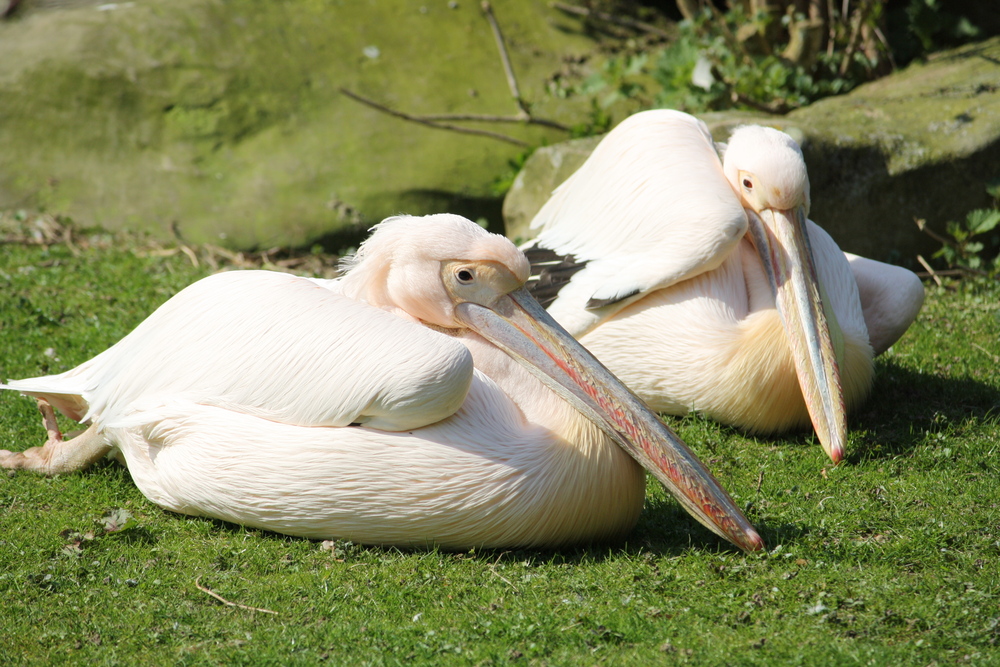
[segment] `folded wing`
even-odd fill
[[[455,412],[463,402],[472,378],[472,356],[461,343],[413,322],[333,292],[309,280],[277,272],[241,271],[213,275],[194,284],[172,298],[117,344],[96,357],[63,374],[8,382],[5,387],[50,400],[57,408],[78,421],[98,424],[126,417],[135,407],[167,396],[254,415],[274,421],[303,426],[343,426],[359,423],[383,430],[407,430],[439,421]]]
[[[653,291],[718,267],[747,230],[747,220],[741,204],[728,182],[711,136],[703,122],[680,112],[663,110],[635,115],[618,125],[598,146],[584,165],[556,190],[531,223],[539,233],[534,245],[574,257],[583,267],[560,291],[548,311],[574,335],[581,335],[621,307]]]

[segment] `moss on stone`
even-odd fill
[[[510,113],[514,110],[489,28],[476,2],[416,4],[402,0],[300,0],[272,4],[246,0],[179,0],[169,3],[139,0],[105,12],[91,6],[55,11],[36,11],[0,27],[0,207],[34,206],[70,215],[83,223],[138,228],[164,236],[173,222],[192,241],[220,241],[242,247],[305,243],[359,221],[370,222],[400,211],[424,213],[467,202],[475,213],[490,196],[489,183],[521,149],[507,144],[412,125],[369,109],[339,94],[343,86],[412,113]],[[521,0],[496,7],[525,96],[537,102],[537,113],[576,123],[587,113],[584,105],[546,99],[543,82],[566,54],[583,54],[593,45],[544,2]],[[561,138],[552,130],[516,126],[497,128],[535,143]]]
[[[845,251],[913,266],[918,253],[930,254],[941,246],[919,231],[913,219],[921,218],[943,233],[947,221],[963,218],[968,211],[990,204],[985,185],[1000,176],[1000,37],[940,53],[931,59],[837,97],[828,98],[781,117],[742,112],[702,114],[717,140],[725,141],[734,127],[747,122],[771,125],[790,133],[802,146],[810,175],[813,219],[829,231]],[[576,141],[545,148],[531,157],[503,205],[510,236],[528,238],[528,225],[551,191],[584,161],[597,142]]]

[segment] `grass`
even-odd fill
[[[686,516],[655,484],[650,484],[647,507],[636,531],[623,543],[560,551],[408,552],[340,543],[323,544],[161,511],[138,492],[125,469],[106,461],[87,472],[46,479],[26,473],[0,476],[0,664],[381,664],[559,665],[566,664],[889,665],[1000,664],[1000,342],[1000,286],[969,281],[947,290],[930,287],[925,309],[911,331],[880,362],[873,398],[852,418],[848,463],[832,468],[812,435],[756,439],[697,417],[671,420],[683,438],[704,458],[761,530],[771,552],[748,556],[730,549]],[[0,377],[23,377],[70,368],[115,342],[171,294],[209,271],[194,267],[185,255],[145,256],[124,244],[80,243],[0,246]],[[45,439],[32,401],[6,391],[0,398],[0,447],[20,449]],[[132,518],[123,526],[108,525],[107,515],[123,509]],[[236,603],[277,613],[226,605],[205,590]]]

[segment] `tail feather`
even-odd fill
[[[68,379],[58,376],[44,376],[19,380],[10,380],[5,384],[0,384],[0,389],[13,390],[32,397],[45,399],[58,411],[74,421],[81,421],[88,410],[89,405],[84,397],[85,387],[72,386],[76,383],[65,381]]]

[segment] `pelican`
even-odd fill
[[[380,223],[347,265],[344,277],[330,281],[264,271],[235,271],[204,278],[178,293],[114,346],[66,373],[9,382],[5,387],[37,398],[50,435],[45,445],[22,452],[0,451],[0,465],[52,474],[81,469],[113,450],[123,459],[140,491],[155,504],[178,513],[207,516],[296,536],[414,547],[554,546],[620,537],[632,528],[643,505],[646,465],[706,527],[748,551],[763,547],[761,539],[711,474],[668,428],[547,314],[523,287],[531,267],[512,242],[456,215],[392,218]],[[55,425],[54,409],[88,426],[82,434],[65,441]]]
[[[802,153],[791,137],[775,129],[757,126],[738,127],[727,146],[714,144],[706,124],[689,115],[669,109],[634,114],[610,132],[576,173],[558,187],[530,224],[539,234],[523,248],[534,266],[529,289],[558,321],[655,410],[676,415],[694,411],[751,432],[774,433],[811,425],[834,464],[844,457],[847,412],[867,397],[873,379],[873,356],[889,348],[913,322],[923,302],[923,288],[915,273],[843,252],[826,232],[807,218],[810,206],[809,182]]]

